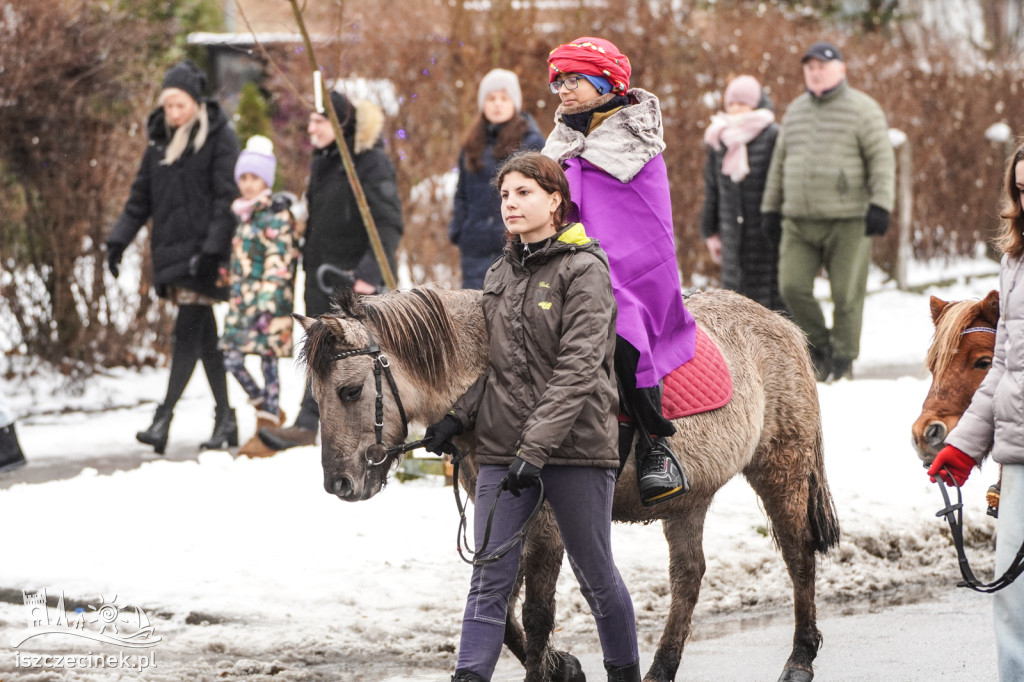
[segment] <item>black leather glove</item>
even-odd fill
[[[768,237],[772,244],[779,244],[782,232],[782,216],[778,213],[762,213],[761,228],[765,235]]]
[[[221,260],[217,254],[203,252],[192,257],[189,264],[189,274],[193,277],[205,281],[216,281],[217,278]]]
[[[109,242],[106,244],[108,253],[107,258],[108,269],[115,279],[119,276],[119,269],[123,254],[126,248],[125,244],[117,242]]]
[[[866,236],[884,236],[888,229],[890,221],[890,212],[878,206],[870,205],[865,219],[866,225]]]
[[[454,436],[462,433],[463,429],[461,422],[453,415],[447,414],[443,419],[431,425],[426,429],[425,438],[428,442],[423,446],[427,451],[441,457],[446,450],[450,452],[453,448],[450,439]]]
[[[535,466],[518,456],[509,467],[503,487],[511,493],[514,497],[519,497],[522,490],[538,484],[540,476],[541,468]]]

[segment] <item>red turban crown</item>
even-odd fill
[[[575,73],[606,78],[611,83],[613,92],[625,94],[629,87],[629,79],[631,68],[628,58],[610,41],[594,37],[581,37],[553,49],[549,55],[549,82],[553,82],[560,74]]]

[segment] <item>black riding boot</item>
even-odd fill
[[[221,449],[225,447],[238,447],[238,430],[236,418],[234,409],[229,408],[223,409],[217,407],[214,429],[210,439],[199,446],[201,450]]]
[[[15,430],[15,426],[12,422],[11,424],[0,429],[0,472],[12,470],[25,464],[26,460],[20,446]]]
[[[484,678],[470,671],[464,670],[457,670],[455,674],[451,678],[451,682],[488,682]]]
[[[640,666],[638,661],[626,666],[610,666],[606,661],[604,664],[608,677],[608,682],[641,682]]]
[[[173,415],[173,410],[166,403],[158,406],[152,423],[147,429],[136,434],[136,439],[141,443],[152,446],[157,454],[164,454],[165,449],[168,437],[169,428]]]

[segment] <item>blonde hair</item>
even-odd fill
[[[1019,259],[1024,253],[1024,211],[1021,204],[1021,191],[1017,188],[1016,177],[1016,166],[1024,160],[1024,144],[1020,144],[1016,148],[1006,171],[1004,182],[1004,196],[1001,214],[1002,223],[998,237],[994,241],[995,246],[1012,258]]]
[[[209,121],[207,109],[205,102],[197,102],[195,113],[189,121],[176,129],[168,145],[161,165],[170,165],[176,162],[184,153],[188,147],[192,131],[198,126],[192,146],[194,150],[198,151],[206,141],[209,129]],[[165,89],[161,94],[158,103],[162,107],[169,89]]]

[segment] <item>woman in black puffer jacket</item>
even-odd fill
[[[506,241],[506,231],[500,213],[500,198],[491,181],[502,162],[516,150],[540,150],[545,141],[532,117],[521,111],[522,98],[518,78],[514,72],[502,69],[493,69],[481,80],[478,90],[479,118],[468,132],[459,159],[459,177],[449,229],[449,239],[461,250],[462,288],[480,289],[489,266],[503,251]]]
[[[762,230],[760,206],[768,170],[778,131],[771,105],[757,80],[750,76],[739,76],[728,84],[724,99],[725,112],[714,115],[706,131],[707,159],[704,173],[705,194],[701,220],[701,232],[714,262],[721,265],[722,287],[742,294],[771,309],[783,312],[787,310],[779,292],[777,279],[778,247]]]
[[[213,436],[200,446],[205,449],[237,445],[237,425],[228,401],[226,377],[212,305],[227,298],[228,290],[221,269],[229,259],[235,222],[230,206],[239,193],[232,177],[239,150],[236,136],[218,102],[202,97],[206,77],[190,60],[177,63],[165,74],[158,108],[149,115],[147,126],[149,142],[125,206],[107,241],[109,270],[117,278],[124,250],[147,221],[153,219],[150,235],[154,283],[158,295],[178,305],[167,394],[149,429],[138,433],[136,438],[163,454],[174,407],[186,387],[197,361],[201,359],[217,405]]]

